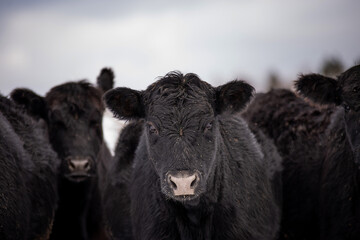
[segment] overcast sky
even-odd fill
[[[360,0],[312,0],[292,1],[286,0],[186,1],[77,1],[1,0],[0,5],[0,92],[6,96],[15,87],[27,87],[42,95],[55,85],[71,80],[87,79],[94,83],[101,68],[105,66],[113,68],[116,76],[116,86],[125,86],[137,89],[144,89],[158,77],[172,70],[179,70],[185,73],[194,72],[202,79],[214,85],[218,85],[237,78],[250,81],[259,92],[266,88],[265,80],[270,71],[277,71],[283,79],[294,80],[299,73],[318,72],[323,59],[330,56],[339,57],[347,68],[360,59]]]

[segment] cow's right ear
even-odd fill
[[[341,90],[338,85],[338,81],[332,78],[323,76],[319,74],[309,74],[307,75],[301,75],[299,79],[295,83],[295,89],[300,95],[320,104],[333,104],[340,105],[342,101],[341,94]]]
[[[37,119],[41,118],[46,120],[47,116],[47,110],[45,98],[38,95],[32,91],[28,89],[22,88],[16,88],[18,89],[14,89],[11,93],[10,96],[13,101],[19,105],[23,106],[26,110],[28,114]]]
[[[99,89],[104,93],[109,90],[113,88],[114,84],[114,80],[115,76],[114,73],[111,68],[103,68],[97,78],[97,84]]]
[[[141,92],[127,88],[115,88],[117,89],[109,90],[104,96],[104,100],[108,108],[113,112],[115,116],[121,119],[128,120],[144,118],[145,116],[145,112],[142,99]]]

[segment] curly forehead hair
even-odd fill
[[[90,83],[84,80],[77,82],[69,82],[55,87],[50,90],[46,95],[46,100],[50,106],[54,104],[59,103],[66,102],[76,106],[80,109],[84,109],[86,104],[90,101],[96,105],[100,110],[104,110],[104,105],[102,101],[102,94],[100,90],[95,87]]]
[[[215,91],[213,87],[209,84],[199,79],[199,78],[196,74],[190,73],[184,75],[180,72],[174,71],[170,72],[148,87],[146,91],[143,92],[143,96],[144,102],[150,104],[156,101],[160,100],[165,102],[168,104],[183,103],[187,98],[202,100],[206,100],[211,103],[214,103],[215,97]]]

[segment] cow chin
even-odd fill
[[[181,196],[173,196],[175,197],[171,198],[177,202],[179,202],[184,205],[196,206],[197,205],[200,203],[200,196],[198,195],[185,195]]]
[[[87,174],[67,174],[66,173],[65,178],[68,180],[72,182],[78,183],[87,181],[91,179],[91,175]]]

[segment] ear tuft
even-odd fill
[[[103,68],[100,73],[98,77],[97,78],[97,84],[98,86],[104,93],[109,90],[113,88],[114,84],[114,80],[115,76],[111,68]]]
[[[28,89],[22,88],[17,88],[12,91],[10,95],[11,99],[17,104],[23,106],[26,110],[28,114],[35,118],[41,118],[46,119],[47,117],[47,110],[45,99],[32,91]]]
[[[250,85],[243,81],[236,80],[223,85],[216,88],[216,111],[219,115],[224,112],[229,112],[233,114],[241,111],[245,108],[252,98],[254,94],[255,89]]]
[[[139,119],[145,117],[145,113],[144,108],[142,102],[141,92],[127,88],[116,88],[105,93],[104,98],[103,96],[105,102],[107,106],[114,114],[117,118],[126,120]]]
[[[300,95],[320,104],[332,104],[341,105],[342,101],[340,89],[337,80],[332,78],[323,76],[319,74],[309,74],[307,75],[301,75],[297,81],[295,81],[295,89]]]

